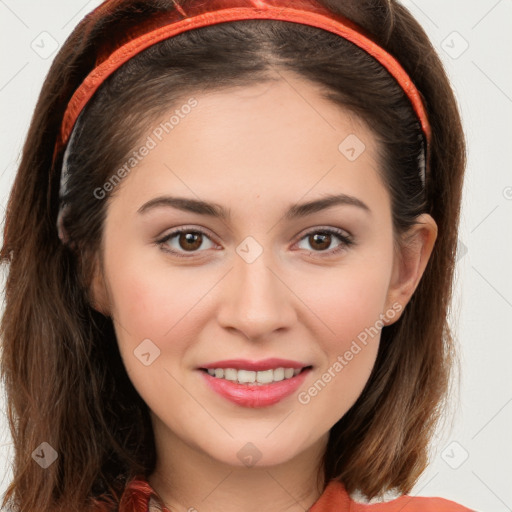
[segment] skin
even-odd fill
[[[349,348],[358,335],[385,315],[384,325],[396,321],[419,283],[437,236],[437,225],[429,215],[423,215],[410,231],[408,249],[394,247],[389,196],[377,170],[379,165],[375,136],[363,122],[323,98],[317,86],[289,73],[281,73],[279,81],[195,96],[199,104],[127,175],[109,200],[102,247],[92,287],[95,308],[113,318],[122,358],[130,379],[150,409],[158,456],[157,467],[148,480],[171,510],[246,511],[302,511],[312,506],[324,489],[316,483],[330,428],[344,415],[362,392],[376,359],[380,330],[307,405],[298,400]],[[252,409],[233,404],[207,388],[197,367],[222,359],[241,358],[258,360],[278,356],[314,366],[300,390],[271,407]],[[140,214],[137,210],[147,201],[166,194],[215,202],[231,210],[231,219],[223,220],[164,206]],[[283,218],[288,206],[335,193],[346,193],[363,201],[370,210],[342,204],[292,221]],[[207,231],[191,253],[180,235],[167,242],[167,247],[192,257],[180,259],[154,243],[180,225]],[[305,235],[316,228],[339,228],[352,236],[355,243],[346,247],[334,234],[323,244]],[[367,148],[353,163],[337,148],[349,134],[355,134]],[[235,249],[250,235],[264,251],[251,264],[238,255]],[[133,353],[144,339],[151,339],[161,354],[147,367]],[[237,454],[250,442],[257,448],[261,458],[249,468]],[[169,119],[175,107],[161,119]],[[341,246],[341,253],[328,254]]]

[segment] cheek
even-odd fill
[[[112,312],[115,322],[117,340],[124,366],[131,381],[151,410],[161,410],[164,403],[171,403],[177,407],[187,407],[187,397],[179,383],[181,379],[176,380],[173,376],[179,375],[178,368],[186,357],[191,339],[195,338],[193,330],[200,330],[199,323],[195,321],[201,297],[212,287],[213,283],[191,278],[191,274],[179,269],[162,268],[154,265],[149,265],[141,258],[125,256],[119,259],[109,259],[116,264],[109,266],[107,258],[105,265],[112,302]]]
[[[390,263],[384,256],[380,261],[366,262],[340,267],[337,271],[324,275],[310,276],[302,282],[301,296],[307,297],[307,306],[315,313],[317,328],[316,335],[322,355],[321,367],[317,369],[314,380],[302,390],[298,397],[299,403],[306,407],[312,417],[321,418],[324,428],[328,429],[341,418],[355,402],[364,388],[371,374],[378,352],[385,303],[389,281]]]
[[[304,297],[304,303],[313,313],[319,324],[323,327],[322,336],[318,330],[319,338],[328,341],[332,347],[342,349],[367,328],[371,328],[382,316],[388,290],[389,280],[389,268],[385,261],[371,265],[360,263],[352,265],[341,266],[329,272],[324,271],[316,274],[309,274],[298,280],[299,284],[295,286],[294,290],[300,297]]]
[[[106,249],[104,261],[117,339],[120,352],[126,370],[131,380],[148,405],[156,405],[164,387],[168,399],[180,403],[183,398],[180,387],[171,375],[175,375],[179,366],[186,364],[187,356],[191,340],[199,338],[196,334],[201,328],[198,315],[202,305],[201,300],[215,284],[216,276],[201,274],[197,269],[170,268],[161,257],[159,262],[152,261],[135,251],[124,250],[123,255],[115,252],[116,247],[113,243],[109,253]],[[141,355],[149,352],[149,356]],[[146,367],[145,362],[151,362]]]
[[[189,325],[187,315],[198,306],[201,299],[213,285],[213,276],[204,275],[204,280],[195,269],[173,268],[167,266],[147,264],[144,259],[134,256],[117,262],[108,269],[108,281],[113,304],[113,313],[120,324],[129,332],[133,342],[146,338],[154,339],[158,344],[167,337],[180,338],[177,334]]]

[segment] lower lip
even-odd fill
[[[269,384],[261,385],[241,384],[221,378],[213,377],[203,370],[199,370],[202,374],[207,384],[212,390],[234,403],[241,406],[251,408],[256,408],[269,406],[275,404],[295,392],[304,381],[307,375],[312,370],[308,368],[304,370],[299,374],[291,378]]]

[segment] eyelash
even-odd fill
[[[323,234],[334,235],[342,241],[342,244],[334,249],[326,251],[308,251],[312,253],[328,254],[330,256],[337,254],[343,250],[355,244],[355,243],[351,235],[347,236],[343,230],[336,228],[316,228],[304,234],[299,241],[313,234]],[[182,233],[202,234],[208,238],[211,238],[205,231],[195,228],[182,227],[175,230],[155,242],[164,252],[170,253],[178,257],[189,258],[194,256],[194,252],[191,252],[189,257],[178,251],[167,248],[165,245],[171,239]]]

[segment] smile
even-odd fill
[[[240,384],[247,384],[264,385],[285,380],[290,379],[299,374],[304,368],[300,369],[279,367],[275,369],[270,369],[262,371],[254,371],[242,369],[228,368],[202,369],[203,371],[207,371],[209,375],[219,379],[223,379],[229,381],[236,382]]]
[[[201,376],[209,389],[232,403],[242,407],[253,408],[267,407],[276,404],[297,391],[312,370],[312,366],[306,366],[301,368],[280,367],[263,370],[253,370],[217,367],[213,368],[199,368]]]

